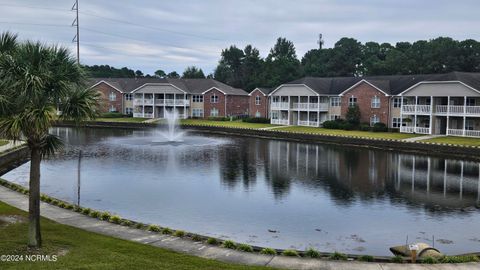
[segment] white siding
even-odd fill
[[[272,96],[316,96],[317,94],[305,86],[297,85],[293,85],[291,86],[287,85],[283,85],[272,94]]]
[[[185,93],[176,88],[170,85],[146,85],[134,92],[137,93],[175,93],[182,94]]]
[[[450,82],[446,83],[422,83],[403,94],[405,96],[464,96],[480,96],[480,93],[479,93],[464,85],[458,82]]]

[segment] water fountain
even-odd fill
[[[166,110],[165,113],[165,118],[167,122],[167,128],[166,130],[159,133],[164,139],[165,140],[155,140],[151,141],[154,143],[177,142],[183,142],[183,140],[184,132],[180,131],[179,126],[179,115],[177,110],[174,110],[170,111]]]

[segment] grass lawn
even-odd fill
[[[422,135],[412,134],[393,132],[380,132],[358,131],[354,130],[350,131],[344,130],[329,129],[313,127],[291,126],[289,127],[279,128],[274,130],[279,130],[295,132],[302,133],[314,133],[330,135],[334,135],[357,136],[373,138],[395,139],[399,140],[413,137],[424,136]]]
[[[215,121],[199,119],[183,119],[182,121],[181,119],[181,124],[198,125],[208,125],[213,126],[228,127],[249,128],[260,128],[271,127],[276,126],[271,124],[257,123],[250,123],[239,121],[240,120],[234,121]]]
[[[182,254],[150,246],[100,235],[57,223],[46,219],[42,219],[42,228],[43,246],[41,251],[28,251],[26,246],[28,226],[25,212],[0,202],[0,216],[8,216],[17,215],[23,218],[21,222],[7,224],[0,222],[0,255],[14,254],[18,255],[37,254],[51,255],[62,254],[56,262],[0,262],[0,269],[213,269],[273,269],[264,267],[253,267],[229,264]]]
[[[121,117],[119,118],[99,118],[95,119],[95,121],[102,122],[126,122],[137,123],[142,122],[149,119],[145,118],[127,117]]]
[[[2,146],[8,144],[8,140],[1,140],[0,138],[0,146]]]
[[[424,140],[421,141],[424,142],[443,143],[448,144],[466,145],[473,146],[480,146],[480,139],[478,138],[459,137],[451,136],[448,136],[444,137],[440,137]]]

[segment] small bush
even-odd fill
[[[245,252],[253,252],[253,249],[250,245],[246,244],[245,244],[241,243],[243,244],[238,244],[237,249],[238,250]]]
[[[375,132],[384,132],[388,131],[388,127],[383,123],[379,122],[380,123],[375,123],[373,126],[372,131]]]
[[[185,231],[181,230],[177,230],[176,232],[175,230],[174,236],[179,237],[184,237],[185,235]]]
[[[192,240],[195,241],[200,241],[203,239],[198,235],[196,234],[192,236]]]
[[[91,213],[91,209],[89,208],[84,208],[82,211],[83,214],[88,215]]]
[[[51,203],[52,204],[56,206],[60,204],[61,203],[57,200],[53,199]]]
[[[67,205],[63,202],[59,202],[58,206],[62,208],[65,208],[66,206]]]
[[[111,216],[112,215],[108,212],[102,212],[100,216],[100,219],[103,220],[109,220]]]
[[[102,214],[98,211],[92,211],[91,213],[90,211],[90,216],[94,218],[99,218],[101,215]]]
[[[110,217],[109,220],[111,222],[116,224],[120,224],[121,222],[121,217],[117,215],[114,215]]]
[[[136,223],[135,226],[135,228],[140,229],[141,229],[145,226],[141,223]]]
[[[447,256],[443,257],[440,261],[442,263],[459,263],[474,262],[478,262],[480,261],[478,257],[473,255],[466,255],[464,256]]]
[[[263,248],[260,252],[260,254],[269,255],[276,255],[277,253],[277,251],[275,249],[271,248]]]
[[[340,124],[344,121],[339,119],[338,120],[334,120],[326,121],[323,122],[322,127],[328,129],[340,129]]]
[[[374,261],[374,257],[369,255],[363,255],[357,258],[359,259],[357,260],[367,262],[372,262]]]
[[[399,255],[397,255],[391,258],[391,262],[396,263],[403,263],[404,261],[403,257]]]
[[[286,251],[285,249],[282,253],[282,255],[286,256],[297,257],[299,256],[298,252],[296,250],[288,249]]]
[[[212,245],[216,245],[218,244],[218,240],[214,238],[208,238],[206,242],[208,242],[206,243]]]
[[[305,252],[305,256],[313,258],[319,258],[320,256],[320,252],[312,247],[308,248]]]
[[[230,121],[230,118],[228,117],[208,117],[208,120],[213,121]]]
[[[242,122],[255,123],[270,123],[270,119],[266,118],[254,117],[249,118],[251,117],[242,119]]]
[[[236,243],[230,240],[225,240],[222,245],[224,248],[235,249],[236,249],[237,246]]]
[[[121,225],[126,226],[132,226],[132,222],[129,220],[123,220],[121,224]]]
[[[174,232],[169,228],[163,228],[161,231],[161,233],[166,235],[170,235]]]
[[[332,260],[346,260],[348,259],[347,255],[343,254],[344,253],[335,252],[333,253],[328,257]]]
[[[76,212],[80,212],[80,214],[83,210],[83,208],[79,206],[74,206],[73,210]]]
[[[148,231],[155,232],[160,232],[161,230],[159,226],[155,225],[149,225],[147,229]]]
[[[40,196],[40,200],[42,201],[46,201],[46,198],[49,197],[43,194]]]
[[[371,131],[372,129],[372,128],[369,123],[361,123],[359,127],[360,130],[363,131]]]
[[[23,189],[22,192],[23,194],[28,195],[29,193],[29,191],[25,189]]]
[[[48,197],[46,197],[45,200],[45,202],[50,203],[52,202],[52,198]]]
[[[119,118],[124,116],[124,115],[118,112],[107,112],[109,113],[104,113],[99,116],[102,118]]]
[[[428,256],[428,257],[423,258],[421,262],[423,264],[436,264],[440,262],[436,259],[436,258]]]
[[[74,209],[74,205],[70,204],[66,204],[65,209],[71,210]]]

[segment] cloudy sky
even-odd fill
[[[151,73],[158,69],[182,72],[186,66],[195,65],[202,68],[207,73],[212,72],[218,61],[221,50],[233,43],[242,48],[249,43],[260,49],[262,56],[266,56],[277,38],[281,36],[294,41],[299,59],[308,50],[317,47],[318,33],[324,34],[325,47],[331,47],[340,37],[353,37],[362,42],[370,41],[383,42],[411,41],[446,36],[461,40],[469,38],[479,39],[480,31],[479,0],[408,0],[396,1],[374,0],[218,0],[180,0],[170,1],[138,0],[132,1],[80,0],[80,18],[81,62],[85,64],[108,64],[117,67],[125,66]],[[74,0],[0,0],[0,31],[8,30],[19,33],[21,38],[42,40],[75,48],[71,42],[76,30],[70,26],[75,16],[71,10]]]

